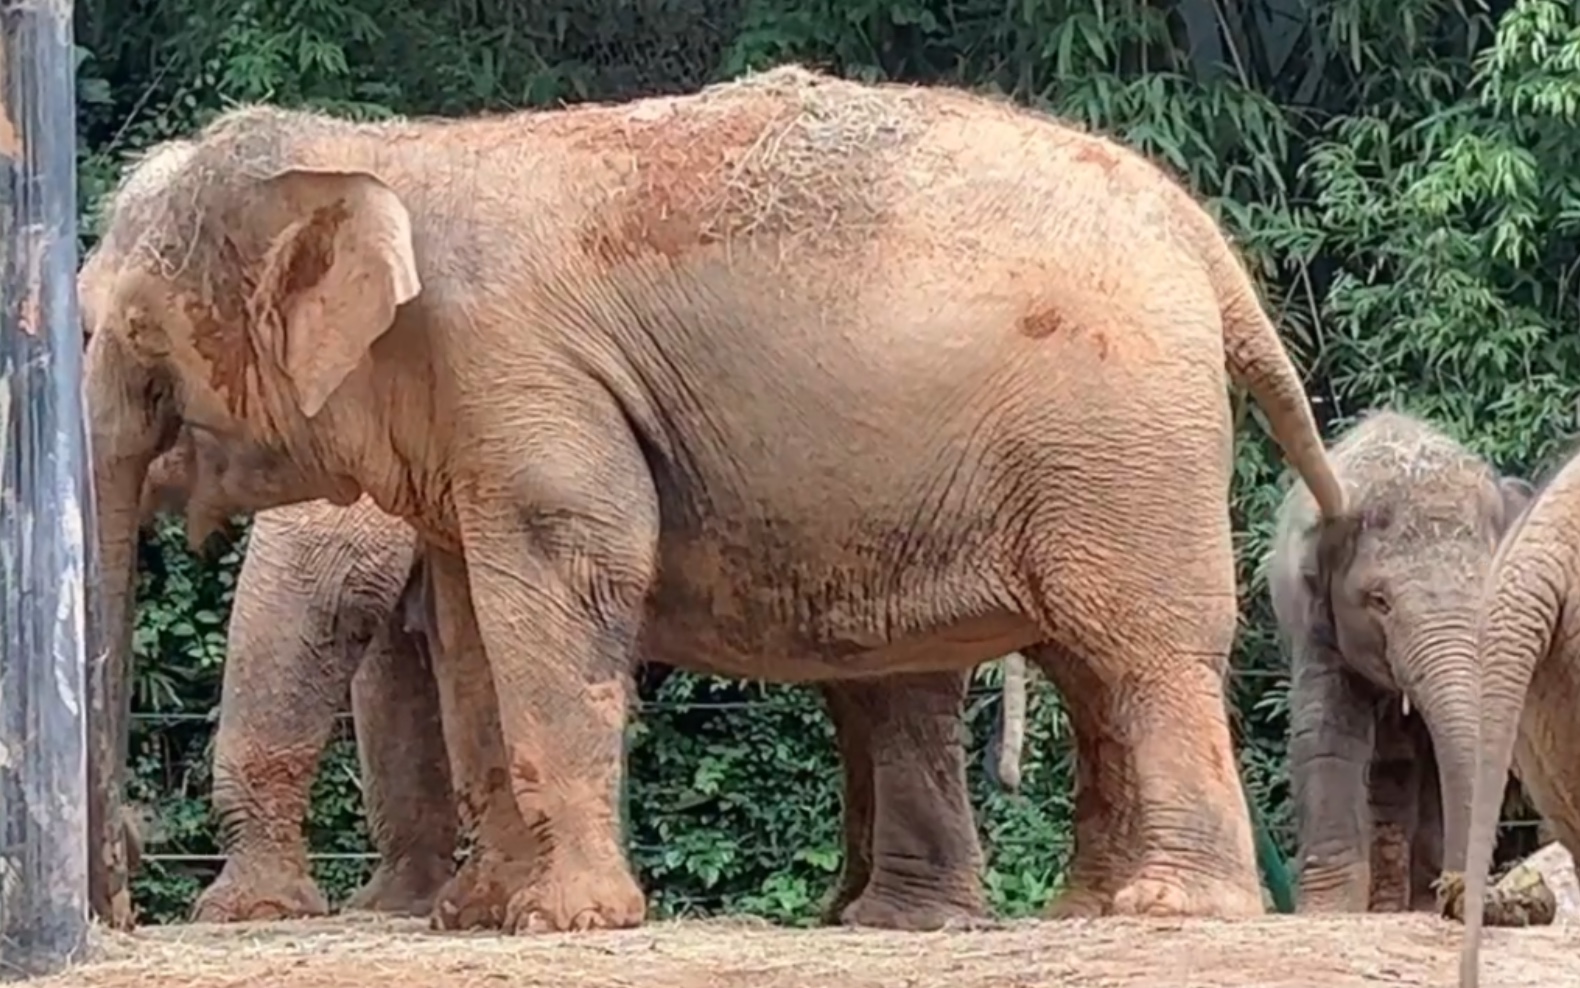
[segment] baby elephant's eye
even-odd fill
[[[1383,590],[1375,589],[1365,592],[1365,606],[1370,610],[1380,615],[1388,615],[1391,610],[1391,605],[1387,595]]]

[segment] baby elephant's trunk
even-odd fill
[[[1444,829],[1444,872],[1463,873],[1467,851],[1480,729],[1480,675],[1470,601],[1464,601],[1463,611],[1419,634],[1405,649],[1401,683],[1428,726],[1439,771]]]

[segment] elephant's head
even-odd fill
[[[346,381],[366,366],[369,349],[393,326],[397,308],[420,292],[410,217],[400,197],[369,169],[323,163],[356,155],[334,149],[351,125],[305,114],[256,107],[227,114],[192,141],[171,142],[138,163],[108,206],[103,237],[86,264],[80,284],[85,320],[93,333],[111,335],[141,366],[163,373],[179,392],[183,418],[229,440],[245,436],[262,447],[286,450],[311,467],[324,437],[310,426]]]
[[[1501,476],[1459,444],[1416,419],[1382,412],[1363,421],[1334,450],[1334,457],[1349,489],[1351,512],[1338,518],[1317,520],[1307,532],[1301,571],[1309,601],[1312,644],[1340,654],[1344,665],[1389,693],[1397,691],[1423,716],[1439,763],[1444,816],[1445,870],[1460,871],[1464,866],[1480,732],[1480,673],[1475,624],[1480,590],[1502,536],[1532,497],[1532,487],[1522,479]]]
[[[188,544],[198,552],[212,534],[225,527],[232,517],[322,497],[345,507],[356,500],[356,488],[299,470],[287,455],[254,444],[222,438],[202,428],[184,424],[173,445],[150,464],[144,485],[139,514],[146,520],[159,513],[184,515]]]

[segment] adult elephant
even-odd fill
[[[1326,516],[1344,507],[1296,372],[1223,234],[1190,195],[1137,154],[1048,118],[961,91],[852,83],[789,66],[685,96],[466,121],[357,124],[267,107],[236,110],[136,167],[82,276],[85,315],[98,335],[135,356],[142,387],[178,389],[188,419],[280,453],[317,482],[371,498],[418,529],[429,549],[446,725],[499,724],[503,746],[449,743],[464,828],[497,834],[521,821],[544,837],[544,853],[527,862],[486,836],[437,909],[495,917],[508,931],[633,926],[646,908],[618,838],[618,790],[633,655],[717,675],[789,682],[843,682],[875,696],[906,692],[952,726],[969,668],[1019,649],[1069,698],[1078,749],[1076,852],[1056,914],[1256,915],[1264,911],[1225,713],[1225,667],[1237,620],[1229,506],[1233,430],[1225,369],[1249,387]],[[100,499],[134,498],[156,429],[108,426],[94,413]],[[105,558],[115,593],[128,581],[114,507],[106,505]],[[912,743],[893,756],[938,789]],[[894,858],[921,868],[935,848],[895,847]]]
[[[350,693],[369,829],[380,863],[367,883],[347,900],[350,909],[413,915],[428,915],[436,894],[453,872],[456,820],[431,659],[431,626],[422,597],[417,533],[364,498],[345,508],[320,500],[257,511],[238,579],[230,622],[214,760],[212,797],[227,861],[193,907],[195,921],[250,921],[327,914],[329,905],[310,872],[303,829],[313,776],[341,704]],[[883,781],[905,761],[883,748],[894,741],[880,726],[884,716],[911,717],[894,699],[852,691],[849,684],[828,684],[822,692],[836,723],[845,772],[846,868],[824,920],[929,929],[983,914],[974,823],[964,788],[940,794],[904,775]],[[209,434],[187,427],[149,469],[141,514],[182,514],[194,550],[231,516],[289,499],[291,476],[268,457],[229,448]],[[987,755],[996,772],[1016,781],[1025,707],[1023,677],[1006,671],[1003,721]],[[923,753],[936,778],[963,787],[958,736],[945,725],[930,731],[922,724]],[[928,858],[941,864],[934,874],[900,868],[873,851],[885,845],[943,848]],[[673,667],[646,665],[643,685],[656,691]],[[874,802],[879,790],[890,793],[880,808]]]
[[[1304,485],[1295,483],[1283,499],[1268,562],[1271,602],[1291,663],[1290,771],[1298,830],[1298,909],[1303,912],[1431,910],[1440,871],[1463,871],[1481,723],[1479,662],[1474,623],[1478,596],[1500,538],[1531,497],[1530,484],[1504,475],[1426,420],[1383,409],[1364,416],[1329,451],[1354,513],[1340,520],[1321,520]]]
[[[1487,886],[1508,773],[1514,768],[1528,798],[1555,838],[1574,856],[1580,857],[1580,719],[1576,715],[1580,681],[1580,484],[1580,455],[1572,456],[1550,477],[1501,544],[1479,604],[1482,704],[1481,746],[1463,887],[1450,890],[1450,898],[1462,894],[1465,925],[1459,980],[1460,988],[1477,988],[1482,921],[1499,922],[1487,914]],[[1510,914],[1501,919],[1518,921],[1518,903],[1501,903]]]

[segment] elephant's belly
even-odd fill
[[[795,628],[743,629],[733,622],[711,621],[701,616],[671,614],[650,619],[637,652],[646,661],[659,662],[705,675],[792,683],[971,668],[1036,643],[1044,637],[1035,624],[1019,616],[1005,613],[960,621],[933,631],[869,646],[848,642],[829,643]]]
[[[1004,598],[957,557],[935,556],[933,564],[900,569],[877,548],[815,551],[820,546],[767,545],[760,536],[755,540],[667,539],[661,547],[660,577],[651,598],[639,652],[643,658],[706,674],[785,682],[798,682],[968,668],[1039,641],[1044,637],[1034,622],[1001,606]]]

